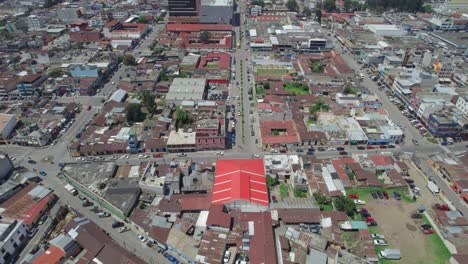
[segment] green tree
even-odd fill
[[[265,7],[265,3],[264,0],[254,0],[250,3],[252,3],[252,5],[257,5],[263,7],[261,8]]]
[[[334,204],[335,208],[340,211],[344,211],[348,216],[353,216],[356,212],[356,205],[352,199],[344,196],[340,196],[336,198],[335,197]]]
[[[57,69],[54,69],[47,75],[52,78],[57,78],[63,76],[64,73],[62,69],[61,69],[55,68]]]
[[[141,105],[136,103],[130,103],[132,104],[128,104],[125,110],[126,114],[127,121],[130,122],[142,122],[145,118],[145,116],[141,109]]]
[[[123,63],[123,64],[128,66],[132,66],[136,65],[136,61],[133,55],[129,54],[124,54],[126,55],[120,55],[118,58],[119,61]]]
[[[297,12],[299,9],[299,7],[296,1],[297,0],[288,0],[286,4],[286,6],[289,10],[293,12]]]
[[[155,101],[155,95],[148,91],[143,91],[141,95],[142,103],[150,115],[151,115],[155,114],[157,109],[157,105]]]
[[[325,0],[323,3],[323,10],[324,8],[327,12],[331,12],[336,11],[336,4],[335,0]]]
[[[203,43],[208,43],[210,39],[210,33],[207,31],[202,31],[200,34],[200,41]]]
[[[324,68],[323,66],[320,62],[316,61],[317,62],[313,62],[310,67],[311,71],[315,73],[322,73],[324,72]]]
[[[432,7],[433,6],[428,5],[424,5],[422,8],[425,13],[433,13],[434,11]]]
[[[158,55],[162,54],[163,50],[161,47],[157,46],[156,45],[153,49],[152,53],[154,54],[152,55]]]
[[[320,111],[328,111],[329,109],[329,105],[324,103],[323,101],[319,101],[319,102],[314,104],[309,107],[309,112],[310,114],[314,114]]]
[[[345,94],[357,94],[357,91],[354,89],[350,87],[346,87],[343,92]]]
[[[273,177],[275,178],[271,177],[268,173],[266,176],[266,180],[267,184],[269,187],[279,184],[279,182],[278,177]]]
[[[305,6],[302,12],[303,15],[307,17],[311,17],[312,13],[312,10],[310,8],[306,7]]]
[[[322,20],[322,12],[320,8],[316,8],[318,9],[315,9],[315,20],[319,23],[321,24]]]
[[[181,127],[183,127],[189,125],[193,122],[193,119],[189,112],[182,110],[184,109],[179,108],[176,112],[176,129],[178,129]]]
[[[137,23],[141,23],[146,24],[148,23],[148,19],[147,18],[143,16],[139,16],[135,21]]]

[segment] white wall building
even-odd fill
[[[397,37],[404,36],[406,33],[403,29],[396,25],[389,25],[373,24],[369,24],[371,25],[366,25],[367,29],[368,29],[376,35],[381,36],[390,36]]]
[[[0,222],[0,249],[1,255],[0,260],[0,264],[10,263],[14,255],[21,249],[23,244],[26,240],[27,236],[27,228],[23,221],[20,221],[12,219],[2,219]]]
[[[457,101],[456,103],[456,107],[460,109],[465,115],[468,115],[468,96],[459,96]]]

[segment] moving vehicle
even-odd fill
[[[184,153],[178,153],[177,156],[180,157],[185,157],[188,155]]]
[[[28,160],[27,162],[30,164],[35,165],[37,162],[33,160]]]
[[[40,171],[39,174],[44,177],[48,175],[47,174],[45,171]]]
[[[68,191],[74,196],[78,195],[78,191],[70,184],[68,184],[63,187]]]
[[[436,183],[430,180],[429,182],[428,180],[427,186],[428,188],[433,194],[434,195],[438,196],[440,192],[440,188],[436,185]]]
[[[399,249],[386,249],[379,252],[379,257],[385,259],[392,259],[396,260],[401,259],[401,253]]]

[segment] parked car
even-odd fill
[[[33,160],[28,160],[27,162],[30,164],[35,165],[37,162]]]
[[[379,199],[383,199],[384,197],[382,192],[381,191],[377,191],[377,194]]]
[[[432,228],[432,226],[428,224],[423,224],[419,227],[423,230],[427,229]]]
[[[433,234],[434,232],[433,228],[428,228],[430,229],[424,229],[422,230],[424,234]]]
[[[339,151],[343,151],[346,150],[342,147],[337,147],[336,150]]]
[[[378,234],[379,233],[375,233],[371,234],[371,237],[375,239],[384,239],[384,235]]]
[[[188,155],[184,153],[178,153],[177,156],[180,157],[185,157]]]
[[[375,221],[367,221],[367,225],[370,226],[378,226],[378,223]]]
[[[278,201],[276,196],[274,195],[272,195],[272,201],[275,203],[279,202]]]
[[[375,147],[373,146],[367,146],[366,149],[375,149]]]
[[[385,191],[384,190],[383,195],[385,199],[389,199],[389,196],[387,192]]]
[[[325,151],[325,148],[321,147],[320,148],[319,146],[318,151]]]
[[[230,258],[231,252],[227,250],[226,250],[224,255],[223,262],[224,263],[228,263]]]
[[[371,214],[368,212],[361,212],[361,216],[364,217],[371,217]]]
[[[365,208],[358,208],[357,211],[362,213],[363,212],[367,212],[369,211]]]
[[[357,194],[349,194],[348,197],[351,198],[355,199],[359,199],[359,195]]]
[[[449,211],[450,209],[448,205],[446,204],[441,204],[437,203],[436,202],[435,207],[438,210],[445,211]]]
[[[78,195],[78,198],[83,201],[84,200],[87,198],[81,195]]]
[[[118,228],[124,226],[124,223],[119,221],[116,221],[112,223],[112,228],[115,228],[113,229]]]
[[[415,213],[411,215],[411,218],[416,219],[422,219],[422,214],[416,213]]]
[[[355,202],[354,203],[358,205],[365,205],[366,203],[367,202],[357,199],[353,201]]]
[[[397,146],[393,145],[388,145],[388,148],[395,148]]]
[[[401,200],[401,196],[399,192],[394,191],[393,194],[394,198],[397,200]]]
[[[147,238],[140,234],[137,234],[137,238],[142,242],[144,242],[142,243],[146,242]]]
[[[127,231],[131,229],[125,226],[124,226],[119,229],[119,233],[122,233]]]
[[[348,155],[348,152],[344,151],[340,151],[339,154],[342,155]]]
[[[378,196],[376,192],[371,192],[371,194],[373,198],[374,199],[378,199]]]
[[[374,245],[383,246],[387,246],[388,244],[386,240],[382,239],[378,239],[374,240]]]
[[[383,145],[379,146],[380,149],[387,149],[387,146]]]
[[[357,149],[360,150],[365,150],[365,147],[363,146],[358,146]]]
[[[47,174],[45,171],[40,171],[39,174],[44,177],[48,175]]]

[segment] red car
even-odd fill
[[[384,191],[383,194],[383,195],[385,199],[389,199],[388,193]]]
[[[360,211],[362,213],[363,212],[367,212],[369,211],[365,208],[361,208],[357,209],[359,213]]]
[[[153,153],[153,158],[159,158],[163,157],[163,154],[161,153],[155,153],[154,155]]]
[[[433,234],[434,232],[433,228],[428,228],[430,229],[424,229],[423,232],[425,234]]]
[[[366,149],[375,149],[375,147],[371,146],[367,146]]]
[[[359,195],[357,194],[349,194],[348,197],[351,198],[355,199],[359,199]]]
[[[368,222],[376,222],[374,218],[372,217],[367,217],[366,220]]]
[[[436,209],[444,211],[448,211],[450,210],[447,204],[440,204],[436,203],[435,206]]]
[[[387,146],[382,145],[378,147],[381,149],[387,149]]]

